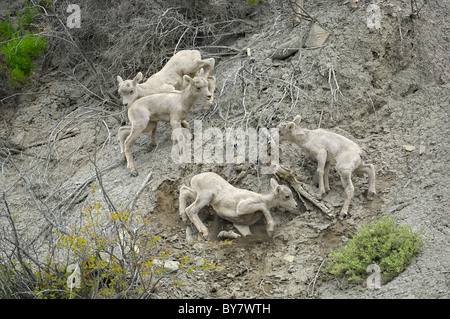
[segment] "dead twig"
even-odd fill
[[[307,295],[311,297],[311,296],[315,296],[314,295],[315,284],[319,275],[321,267],[322,267],[324,263],[327,259],[327,258],[323,260],[320,265],[313,280],[312,280],[308,286]],[[312,283],[312,288],[310,293],[309,294],[309,289],[311,285]]]

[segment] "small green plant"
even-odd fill
[[[0,23],[0,42],[3,42],[0,47],[0,51],[3,53],[4,63],[7,67],[10,86],[16,86],[25,82],[26,77],[30,76],[35,67],[33,59],[41,54],[46,48],[46,38],[41,36],[34,32],[26,29],[27,25],[33,22],[34,17],[40,12],[37,7],[29,8],[26,1],[23,12],[17,12],[17,26],[14,25],[8,13],[5,14],[5,21]]]
[[[368,276],[366,272],[369,265],[374,264],[378,265],[381,270],[381,281],[388,282],[403,271],[410,263],[422,245],[422,240],[421,236],[422,232],[416,233],[412,231],[410,226],[398,226],[392,217],[383,216],[382,218],[360,228],[359,230],[345,246],[337,250],[330,253],[328,261],[324,266],[324,271],[327,278],[336,277],[345,277],[350,280],[361,281]]]

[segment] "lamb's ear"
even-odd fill
[[[121,76],[117,76],[117,80],[119,85],[123,82],[123,80]]]
[[[192,79],[189,75],[184,75],[183,78],[184,81],[188,83],[191,83]]]
[[[201,68],[198,73],[199,78],[200,77],[204,77],[204,70],[205,69]]]
[[[278,196],[280,194],[281,190],[281,186],[279,185],[275,187],[275,192]]]
[[[135,77],[133,80],[133,83],[136,84],[140,82],[143,78],[143,75],[140,71]]]
[[[270,184],[271,188],[278,188],[279,186],[279,185],[275,179],[273,178],[270,179]]]
[[[289,122],[287,126],[288,130],[293,130],[295,128],[296,124],[293,122]]]
[[[293,122],[297,125],[299,125],[301,121],[301,117],[302,116],[299,115],[295,116]]]

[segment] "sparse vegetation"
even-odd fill
[[[341,0],[305,1],[306,9],[313,19],[303,19],[299,25],[293,25],[290,1],[263,0],[255,5],[246,0],[154,0],[119,0],[115,1],[65,0],[49,4],[26,29],[45,35],[47,48],[35,61],[38,65],[30,82],[21,87],[9,87],[7,63],[0,63],[0,194],[0,298],[245,298],[444,298],[449,297],[446,199],[448,143],[447,94],[449,79],[445,23],[450,5],[440,1],[417,1],[421,17],[411,16],[411,1],[377,2],[382,14],[382,29],[370,29],[365,25],[370,1],[360,1],[361,7],[351,12]],[[358,179],[350,217],[339,222],[326,218],[339,210],[340,179],[335,171],[330,172],[331,192],[320,203],[312,194],[315,189],[312,167],[301,150],[280,149],[281,162],[298,186],[294,195],[300,208],[294,213],[273,212],[278,225],[273,239],[267,238],[263,221],[252,227],[256,236],[217,243],[216,232],[229,229],[230,224],[217,218],[209,206],[198,215],[211,231],[211,243],[201,241],[191,224],[182,223],[177,214],[179,190],[193,175],[209,170],[224,175],[233,186],[265,192],[269,176],[260,173],[261,163],[234,165],[194,163],[179,168],[170,159],[170,125],[161,124],[159,148],[148,154],[143,143],[137,145],[135,154],[144,175],[130,182],[126,168],[121,165],[116,135],[118,127],[125,123],[117,89],[117,74],[130,79],[139,71],[147,78],[161,69],[176,51],[193,48],[218,61],[213,74],[217,79],[216,100],[208,112],[196,108],[188,120],[191,125],[201,119],[201,132],[218,127],[225,135],[227,130],[271,128],[299,113],[306,118],[308,128],[336,129],[345,136],[354,136],[376,165],[380,196],[369,204],[360,188],[366,181]],[[367,273],[359,274],[363,282],[349,285],[342,272],[337,280],[320,281],[329,252],[349,233],[382,211],[415,228],[424,225],[427,241],[405,271],[380,290],[362,289]],[[329,39],[319,47],[304,46],[316,25],[313,20],[329,33]],[[17,9],[23,13],[24,1],[3,0],[1,23],[7,7],[15,27]],[[81,27],[70,28],[68,4],[80,6]],[[217,141],[204,139],[198,144],[208,147]],[[97,187],[95,202],[91,194],[91,183]],[[79,270],[80,288],[73,281]],[[31,8],[39,1],[28,1]],[[132,248],[136,241],[139,253]],[[256,146],[248,141],[249,150]]]
[[[0,63],[5,63],[7,67],[7,71],[10,85],[15,86],[22,84],[35,68],[33,59],[41,54],[46,48],[46,38],[31,30],[27,29],[28,25],[33,22],[34,17],[39,13],[39,8],[36,7],[30,8],[26,0],[23,12],[17,12],[16,17],[16,26],[12,21],[8,13],[6,13],[4,21],[0,23],[0,42],[2,42],[0,50],[3,54],[4,62],[0,61]]]
[[[102,217],[102,203],[95,198],[95,186],[91,184],[92,205],[82,211],[78,224],[64,230],[53,230],[53,236],[49,237],[49,251],[44,262],[36,260],[29,262],[19,262],[17,257],[1,260],[0,269],[0,298],[8,298],[23,297],[45,299],[104,298],[147,298],[157,296],[156,289],[161,280],[176,287],[183,285],[183,280],[180,280],[178,270],[188,273],[220,270],[220,266],[205,256],[192,256],[173,254],[168,250],[163,248],[164,241],[158,235],[151,235],[144,231],[151,221],[138,212],[122,210],[108,214],[106,219]],[[177,265],[176,269],[166,267],[167,260],[173,265]]]
[[[359,230],[345,246],[337,250],[333,250],[329,256],[329,260],[323,269],[328,276],[342,276],[351,280],[360,281],[367,277],[366,271],[368,266],[372,264],[378,265],[381,270],[381,278],[383,282],[388,282],[403,271],[411,262],[414,256],[419,250],[422,245],[421,233],[413,232],[410,226],[404,225],[401,226],[397,225],[392,217],[383,216],[382,218],[364,226],[361,226]]]

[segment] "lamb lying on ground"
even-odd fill
[[[209,233],[207,228],[197,215],[204,206],[211,205],[218,216],[233,223],[240,233],[245,236],[251,234],[249,226],[254,224],[263,216],[267,219],[267,232],[271,237],[276,223],[270,213],[271,208],[279,206],[289,210],[293,210],[298,206],[290,189],[284,185],[280,185],[272,178],[270,182],[272,188],[271,191],[265,194],[260,194],[243,189],[236,188],[230,184],[217,174],[210,172],[206,172],[194,176],[191,180],[191,188],[183,185],[180,190],[179,205],[180,217],[186,222],[186,216],[193,222],[195,226],[205,239],[209,239]],[[186,208],[188,199],[196,200],[190,206]]]
[[[122,97],[122,101],[125,106],[130,106],[136,99],[153,94],[171,92],[184,89],[186,85],[183,80],[183,75],[188,75],[193,79],[201,69],[204,69],[204,77],[208,79],[210,93],[213,94],[215,87],[215,76],[208,76],[213,69],[215,64],[214,58],[210,58],[202,60],[200,51],[196,50],[182,50],[175,54],[160,71],[154,74],[141,84],[139,83],[143,77],[141,71],[136,75],[134,79],[123,80],[120,76],[117,76],[118,86],[118,94]],[[208,108],[213,102],[213,96],[206,104],[204,108]]]
[[[185,120],[194,103],[198,98],[203,97],[209,100],[211,98],[211,94],[208,88],[208,82],[203,76],[203,70],[201,70],[199,76],[192,78],[186,74],[183,78],[189,84],[184,90],[150,95],[141,98],[132,103],[128,111],[128,116],[132,126],[123,126],[119,128],[119,138],[121,153],[125,155],[123,162],[127,162],[127,166],[130,170],[132,176],[137,176],[138,172],[135,166],[132,154],[132,149],[135,143],[142,133],[152,132],[152,136],[150,141],[147,145],[147,149],[151,149],[156,146],[157,136],[157,122],[160,121],[170,122],[173,133],[177,132],[181,132],[181,126],[189,128],[188,124]],[[178,141],[180,136],[174,136],[174,146]]]
[[[351,200],[354,194],[354,188],[351,178],[352,172],[359,174],[366,173],[369,178],[368,199],[371,201],[376,194],[375,185],[375,172],[373,164],[365,164],[364,161],[366,154],[357,144],[341,135],[322,129],[309,130],[298,126],[301,120],[301,116],[297,115],[292,122],[283,122],[278,126],[279,132],[280,142],[287,141],[297,144],[308,157],[315,159],[318,163],[317,171],[319,186],[317,197],[321,199],[324,194],[330,190],[329,183],[329,169],[331,163],[336,163],[336,168],[340,176],[343,187],[344,186],[346,197],[340,213],[343,218],[347,214]]]

